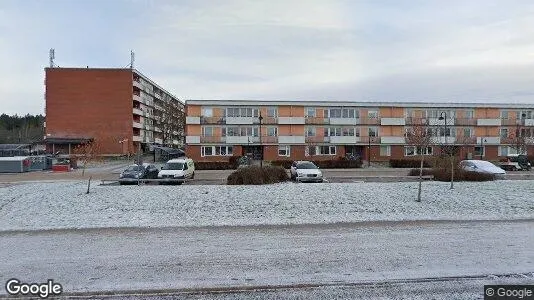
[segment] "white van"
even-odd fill
[[[161,169],[158,174],[158,179],[162,179],[165,181],[160,181],[159,184],[170,183],[176,183],[181,184],[188,179],[194,179],[195,168],[193,160],[189,158],[178,158],[169,160]]]

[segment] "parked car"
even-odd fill
[[[506,173],[506,171],[490,162],[481,160],[464,160],[460,162],[460,167],[465,171],[481,173],[492,174],[496,176],[496,178],[502,178]]]
[[[193,160],[189,158],[178,158],[169,160],[161,169],[158,174],[158,179],[162,179],[165,181],[160,181],[159,184],[172,183],[182,184],[187,179],[194,179],[195,172],[195,168]]]
[[[157,178],[158,170],[154,165],[146,164],[140,166],[136,164],[134,164],[127,167],[119,176],[119,184],[134,184],[141,180]]]
[[[307,161],[295,161],[291,166],[290,171],[291,179],[300,182],[323,182],[323,175],[318,166],[316,166],[313,162]]]
[[[528,159],[529,158],[525,155],[520,155],[514,154],[516,155],[508,155],[505,161],[500,162],[500,167],[506,170],[515,171],[523,170],[530,171],[531,169],[531,164]]]

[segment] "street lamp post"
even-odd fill
[[[482,136],[481,138],[481,142],[480,155],[480,159],[483,160],[484,152],[484,144],[485,140]]]
[[[369,133],[368,142],[368,167],[370,167],[371,155],[371,137]]]
[[[262,122],[263,118],[260,110],[259,114],[259,118],[258,116],[259,122],[259,136],[260,154],[260,166],[262,169],[263,165],[263,154],[262,137]]]
[[[439,120],[444,120],[444,137],[446,146],[446,150],[449,156],[450,156],[451,164],[451,182],[450,189],[454,189],[454,157],[452,151],[452,147],[450,147],[448,142],[446,132],[447,134],[447,113],[445,112],[441,112],[440,115]]]

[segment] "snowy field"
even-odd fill
[[[0,231],[17,230],[110,227],[216,226],[232,225],[305,224],[370,221],[423,220],[515,219],[534,218],[534,181],[500,181],[480,183],[456,183],[454,190],[449,190],[449,183],[423,182],[423,203],[414,202],[417,191],[417,183],[387,183],[299,184],[289,183],[259,186],[191,185],[171,186],[93,186],[90,194],[85,194],[86,182],[31,183],[0,187]]]

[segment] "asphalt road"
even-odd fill
[[[439,292],[448,296],[450,291],[460,295],[482,294],[482,283],[491,281],[487,275],[520,274],[512,282],[534,282],[534,220],[519,221],[411,222],[387,222],[321,225],[179,228],[108,229],[0,232],[0,280],[4,282],[13,277],[29,282],[42,282],[50,278],[62,284],[66,295],[145,294],[197,295],[200,291],[217,298],[223,295],[214,291],[238,292],[246,298],[262,295],[267,296],[316,295],[327,298],[334,295],[398,296],[399,291],[409,295],[414,289],[427,296]],[[444,289],[451,281],[459,282],[450,290]],[[7,292],[2,286],[0,296]]]

